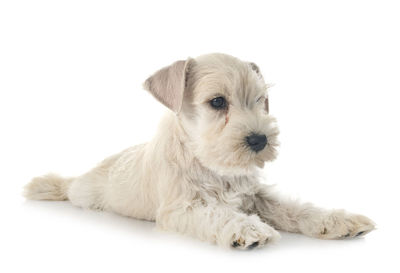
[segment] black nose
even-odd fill
[[[253,134],[251,135],[246,137],[246,140],[249,146],[253,151],[258,152],[262,150],[266,146],[267,142],[267,138],[265,135]]]

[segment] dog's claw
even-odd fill
[[[361,231],[359,232],[354,236],[360,236],[364,234],[364,231]]]
[[[248,249],[252,249],[258,246],[259,244],[259,242],[257,241],[248,246]]]
[[[343,236],[346,238],[350,236],[350,233],[347,233],[347,234]]]
[[[232,244],[232,247],[235,248],[239,246],[240,244],[236,241],[235,240]]]

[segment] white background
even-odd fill
[[[399,19],[400,10],[395,1],[188,1],[13,1],[0,1],[0,173],[1,193],[0,272],[9,272],[207,272],[399,272],[399,176],[400,134],[399,126],[400,58]],[[279,120],[281,146],[279,159],[264,168],[270,184],[276,184],[279,191],[325,207],[342,208],[367,215],[378,224],[378,229],[364,238],[340,241],[323,241],[285,233],[279,243],[254,251],[229,251],[183,236],[155,231],[153,223],[140,221],[102,212],[85,211],[74,207],[67,202],[43,202],[25,201],[20,194],[23,186],[33,177],[51,171],[66,175],[79,175],[107,156],[135,144],[148,140],[154,133],[158,121],[165,109],[140,87],[142,82],[154,71],[174,61],[212,52],[224,52],[258,64],[268,82],[275,84],[270,93],[270,111]]]

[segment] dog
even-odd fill
[[[34,178],[24,189],[25,198],[39,200],[68,200],[80,208],[111,211],[122,215],[156,222],[158,228],[190,235],[221,246],[242,249],[250,249],[262,246],[281,238],[277,230],[298,233],[321,239],[339,239],[363,235],[375,229],[375,223],[363,215],[352,214],[342,210],[328,210],[282,197],[273,192],[270,186],[260,183],[260,172],[265,163],[276,159],[279,132],[275,118],[269,114],[268,86],[265,82],[259,68],[255,63],[242,61],[229,55],[216,53],[178,61],[158,71],[148,78],[142,86],[170,110],[159,124],[158,132],[150,142],[129,148],[102,161],[97,167],[78,177],[64,178],[55,174],[50,174]]]

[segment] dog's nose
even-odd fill
[[[265,147],[267,143],[267,139],[266,135],[253,134],[251,135],[246,137],[246,140],[249,146],[253,151],[257,152],[261,151]]]

